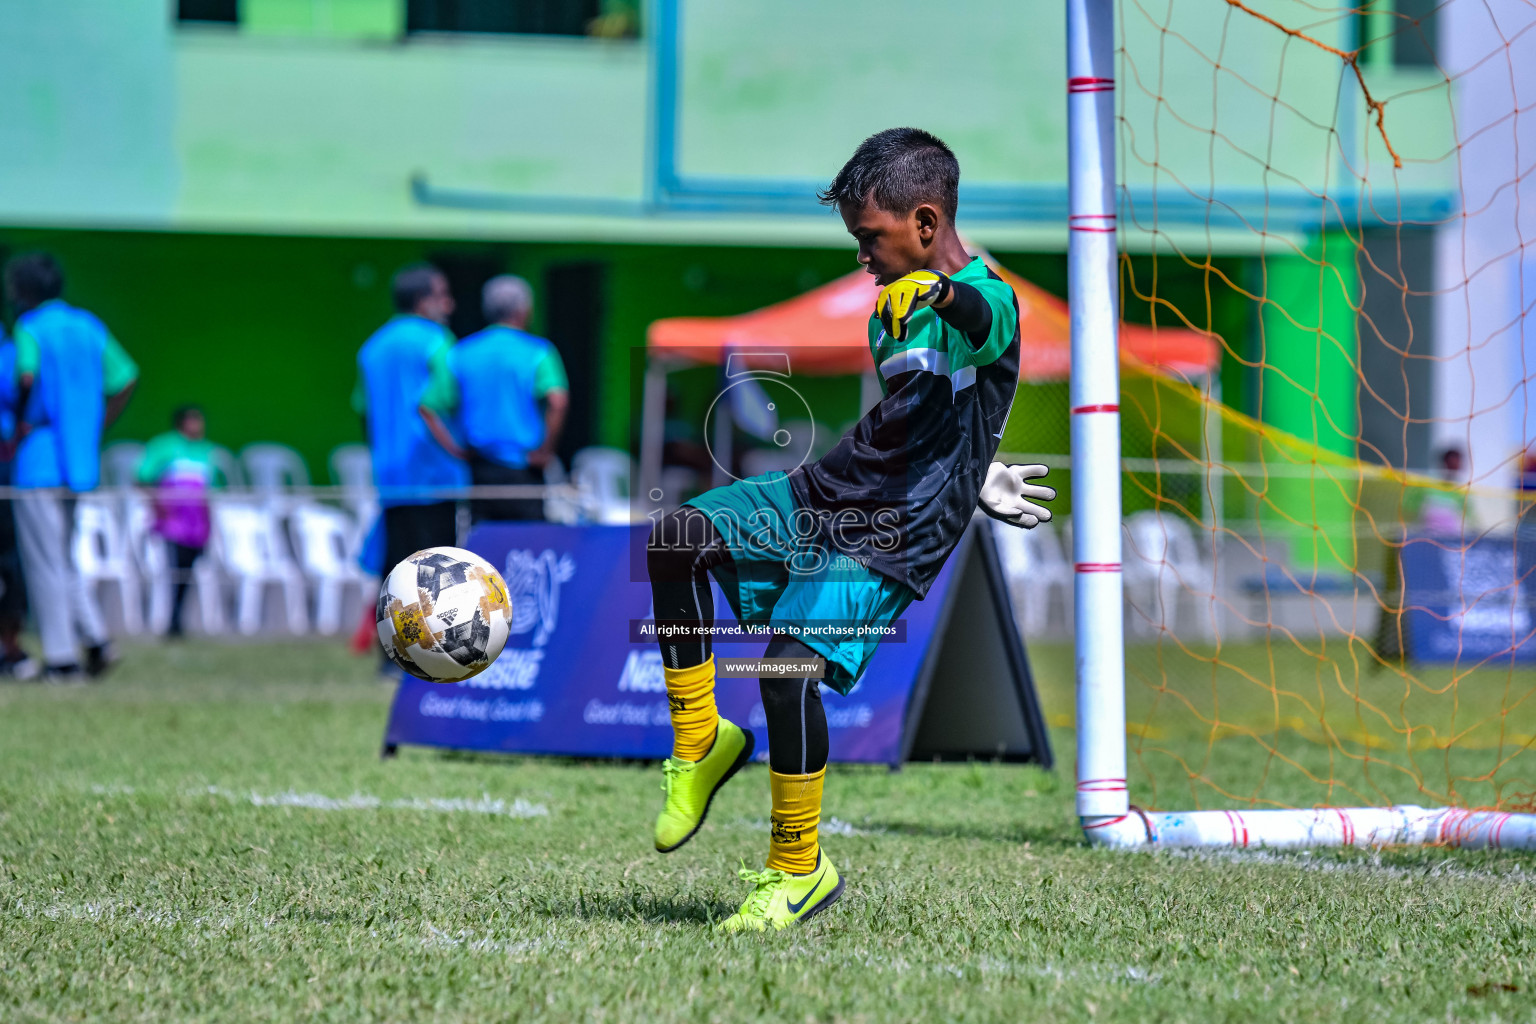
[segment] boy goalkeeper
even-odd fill
[[[879,630],[831,636],[815,627],[887,627],[928,590],[980,503],[988,513],[1025,527],[1051,517],[1027,499],[1053,499],[1052,489],[1029,483],[1044,467],[1006,467],[992,462],[1014,396],[1019,364],[1018,308],[1011,288],[965,250],[955,230],[959,165],[946,144],[922,130],[899,127],[866,139],[819,199],[837,209],[858,245],[858,259],[881,286],[868,336],[884,397],[824,458],[788,473],[770,473],[712,490],[662,518],[652,531],[647,554],[657,624],[669,627],[661,648],[675,740],[672,756],[664,763],[665,805],[655,824],[655,846],[664,853],[677,849],[701,827],[713,795],[753,754],[753,736],[717,714],[714,696],[715,668],[708,633],[714,612],[707,572],[715,575],[741,623],[768,623],[774,631],[764,658],[805,662],[825,659],[824,684],[846,695],[877,648]],[[762,676],[760,686],[767,721],[772,808],[770,846],[765,870],[740,872],[753,889],[739,911],[720,925],[727,930],[767,930],[807,919],[839,898],[844,884],[818,841],[822,786],[830,745],[817,678]]]

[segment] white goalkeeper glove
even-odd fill
[[[1034,501],[1052,501],[1057,496],[1053,488],[1028,481],[1047,475],[1048,469],[1042,465],[1008,466],[994,461],[990,467],[980,495],[980,507],[991,517],[1028,529],[1052,518],[1051,511]]]

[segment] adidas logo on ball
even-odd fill
[[[385,653],[396,665],[418,678],[443,683],[464,681],[484,670],[501,654],[510,631],[512,610],[506,584],[496,569],[480,556],[458,547],[436,547],[417,552],[393,568],[383,582],[376,607],[376,626]]]

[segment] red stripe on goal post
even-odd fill
[[[1069,216],[1069,230],[1097,233],[1114,233],[1116,229],[1116,215],[1112,213],[1106,214],[1079,214]]]
[[[1078,791],[1105,792],[1123,791],[1127,789],[1127,779],[1107,779],[1088,779],[1080,781],[1077,786]]]
[[[1341,820],[1342,830],[1342,841],[1345,846],[1354,846],[1355,833],[1352,822],[1345,810],[1337,808],[1335,810]]]
[[[1108,403],[1077,406],[1071,409],[1070,413],[1074,415],[1096,413],[1119,413],[1119,408],[1118,404]]]
[[[1122,563],[1104,563],[1084,562],[1073,565],[1076,573],[1094,573],[1117,572],[1122,571]]]
[[[1068,93],[1081,93],[1113,91],[1115,86],[1114,78],[1092,77],[1085,76],[1081,77],[1068,77]]]

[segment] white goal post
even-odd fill
[[[1128,804],[1121,542],[1121,501],[1115,151],[1114,0],[1067,0],[1067,43],[1069,170],[1069,299],[1071,334],[1070,423],[1073,525],[1077,760],[1076,805],[1084,832],[1092,844],[1123,848],[1188,846],[1241,847],[1368,846],[1409,844],[1536,849],[1536,815],[1416,806],[1174,812],[1145,812]]]

